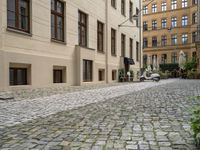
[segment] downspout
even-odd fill
[[[198,31],[197,34],[198,38],[197,39],[198,43],[200,43],[200,0],[198,0],[197,5],[198,8],[197,9],[198,25],[197,30]]]
[[[109,56],[108,52],[109,48],[108,39],[109,30],[108,25],[108,12],[109,14],[108,8],[109,4],[108,6],[108,0],[106,0],[105,3],[106,10],[105,11],[105,15],[106,19],[105,24],[106,28],[106,32],[105,37],[106,35],[105,39],[106,41],[105,42],[106,46],[105,53],[106,57],[105,61],[106,67],[106,83],[109,83],[109,73],[108,68],[109,70],[108,59],[108,54]]]
[[[142,13],[141,12],[143,11],[140,11],[139,16],[138,20],[139,18],[139,44],[140,42],[139,47],[139,56],[140,58],[139,63],[140,75],[141,73],[141,69],[143,65],[142,64],[142,23],[141,25],[142,17]],[[142,10],[142,2],[143,1],[139,0],[139,10]]]

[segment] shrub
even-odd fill
[[[188,71],[187,76],[188,79],[200,79],[200,73],[199,73],[195,71]]]
[[[163,74],[163,72],[159,72],[161,79],[168,79],[169,77],[168,73],[164,72]]]
[[[191,127],[194,133],[194,134],[196,141],[197,146],[200,147],[200,105],[198,106],[196,106],[193,110],[193,116],[191,120]],[[200,96],[194,96],[196,97],[192,97],[192,99],[199,99],[200,101]]]
[[[186,71],[190,71],[197,68],[197,59],[196,58],[192,58],[192,60],[186,62],[185,65],[185,69]]]
[[[125,73],[124,69],[119,69],[118,72],[118,78],[119,82],[123,82],[124,81]]]
[[[168,71],[172,72],[170,71],[178,70],[179,69],[179,65],[177,64],[160,64],[159,67],[160,65],[160,70],[163,72]]]
[[[129,80],[133,81],[134,77],[134,71],[132,70],[130,70],[130,77],[131,79]]]

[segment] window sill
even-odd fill
[[[105,52],[103,51],[96,51],[100,54],[105,54]]]
[[[117,9],[116,6],[113,6],[111,5],[113,9],[117,10],[115,9]]]
[[[94,81],[83,81],[83,83],[92,83]]]
[[[51,42],[54,42],[60,44],[66,45],[66,42],[65,41],[61,41],[53,39],[51,39]]]
[[[86,49],[95,51],[95,49],[87,47],[88,46],[75,45],[81,47],[81,48],[85,48]]]
[[[116,57],[118,56],[115,54],[111,54],[111,56]]]
[[[126,17],[126,15],[121,13],[122,16],[125,17]]]
[[[7,31],[16,33],[21,34],[27,36],[32,36],[32,34],[27,32],[16,29],[7,27]]]

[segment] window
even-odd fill
[[[129,46],[130,54],[130,58],[133,58],[133,39],[130,38],[129,41]]]
[[[171,8],[172,10],[177,9],[177,0],[171,0]]]
[[[173,63],[177,63],[177,54],[178,53],[174,52],[172,54],[171,62]]]
[[[147,55],[143,55],[143,64],[146,68],[148,61],[148,56]]]
[[[143,31],[147,31],[148,29],[148,25],[146,21],[144,21],[143,24]]]
[[[157,37],[152,37],[152,47],[157,47]]]
[[[147,38],[143,38],[143,48],[148,48],[148,39]]]
[[[171,37],[172,45],[177,45],[177,35],[172,35]]]
[[[166,46],[167,44],[167,37],[168,36],[164,35],[161,37],[162,43],[161,41],[162,46]]]
[[[124,57],[125,57],[126,43],[126,36],[123,34],[121,34],[121,56]]]
[[[139,18],[139,10],[136,6],[136,14]],[[139,27],[139,21],[137,17],[136,22],[136,26]]]
[[[182,26],[187,26],[188,24],[188,17],[186,16],[182,16]]]
[[[188,42],[188,35],[187,34],[183,34],[182,37],[182,44],[187,44]]]
[[[62,70],[53,70],[53,82],[56,83],[62,83],[63,82],[62,79]]]
[[[65,83],[66,81],[66,77],[65,79],[66,73],[66,67],[58,66],[53,66],[53,83]]]
[[[162,54],[161,57],[161,64],[166,64],[167,62],[167,54]]]
[[[139,56],[140,58],[139,53],[139,43],[140,42],[136,41],[136,60],[138,63],[139,60]]]
[[[104,81],[105,79],[105,70],[103,69],[99,69],[98,75],[99,79],[99,81]]]
[[[197,40],[197,32],[192,32],[192,43],[195,43]]]
[[[152,4],[152,13],[156,13],[157,11],[157,4]]]
[[[111,53],[112,55],[116,55],[116,30],[112,29],[111,30]]]
[[[116,70],[112,70],[112,79],[113,81],[116,80],[117,75],[117,71]]]
[[[103,52],[104,50],[104,24],[98,21],[97,24],[97,49],[99,52]]]
[[[116,0],[111,0],[111,6],[114,8],[116,8]]]
[[[64,3],[58,0],[51,0],[51,38],[56,40],[63,41],[64,41]]]
[[[192,57],[195,58],[197,57],[197,55],[196,51],[194,52],[192,52]]]
[[[92,81],[93,71],[93,62],[90,60],[83,60],[83,82],[91,82]]]
[[[165,17],[163,20],[162,18],[161,24],[162,28],[167,28],[167,19]]]
[[[121,0],[121,14],[125,16],[125,13],[126,9],[125,0]]]
[[[28,0],[7,0],[7,20],[8,28],[11,28],[19,30],[26,32],[30,32],[30,1]]]
[[[188,52],[184,52],[185,54],[186,61],[188,61]]]
[[[172,17],[171,20],[171,26],[172,28],[177,27],[177,18],[176,17]]]
[[[195,5],[199,2],[196,2],[199,0],[192,0],[192,4]]]
[[[129,19],[132,23],[133,19],[133,4],[130,0],[129,5]]]
[[[84,46],[87,47],[87,17],[88,19],[87,14],[83,13],[84,12],[79,11],[79,20],[78,24],[79,34],[79,44],[80,46]]]
[[[161,6],[161,10],[164,11],[168,10],[167,9],[167,3],[166,2],[162,2]]]
[[[11,66],[10,71],[10,84],[11,86],[18,85],[26,85],[28,84],[27,77],[27,68],[12,68]]]
[[[147,6],[143,6],[143,14],[148,14],[148,7]]]
[[[184,8],[188,6],[188,1],[186,0],[182,0],[182,8]]]
[[[157,28],[157,20],[153,20],[152,23],[152,30],[156,30]]]
[[[197,13],[196,12],[192,14],[192,24],[196,24],[197,22]]]

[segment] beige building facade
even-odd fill
[[[178,60],[180,51],[184,52],[188,60],[192,59],[192,57],[197,55],[195,43],[197,38],[197,0],[154,0],[151,4],[149,0],[143,1],[143,10],[144,8],[143,15],[143,57],[144,65],[151,64],[153,63],[154,59],[156,59],[157,66],[160,64],[165,64],[178,63]]]
[[[6,90],[20,88],[27,88],[42,87],[58,85],[79,85],[103,83],[110,83],[118,81],[118,69],[125,68],[124,60],[128,60],[128,66],[136,75],[140,68],[140,64],[142,56],[140,49],[141,45],[139,33],[139,27],[135,27],[137,22],[130,17],[130,13],[134,15],[140,6],[139,1],[130,0],[130,1],[125,0],[123,4],[118,0],[75,0],[71,1],[67,0],[16,0],[1,0],[0,3],[0,90]],[[125,25],[134,26],[130,28],[117,26],[122,22],[128,19]]]

